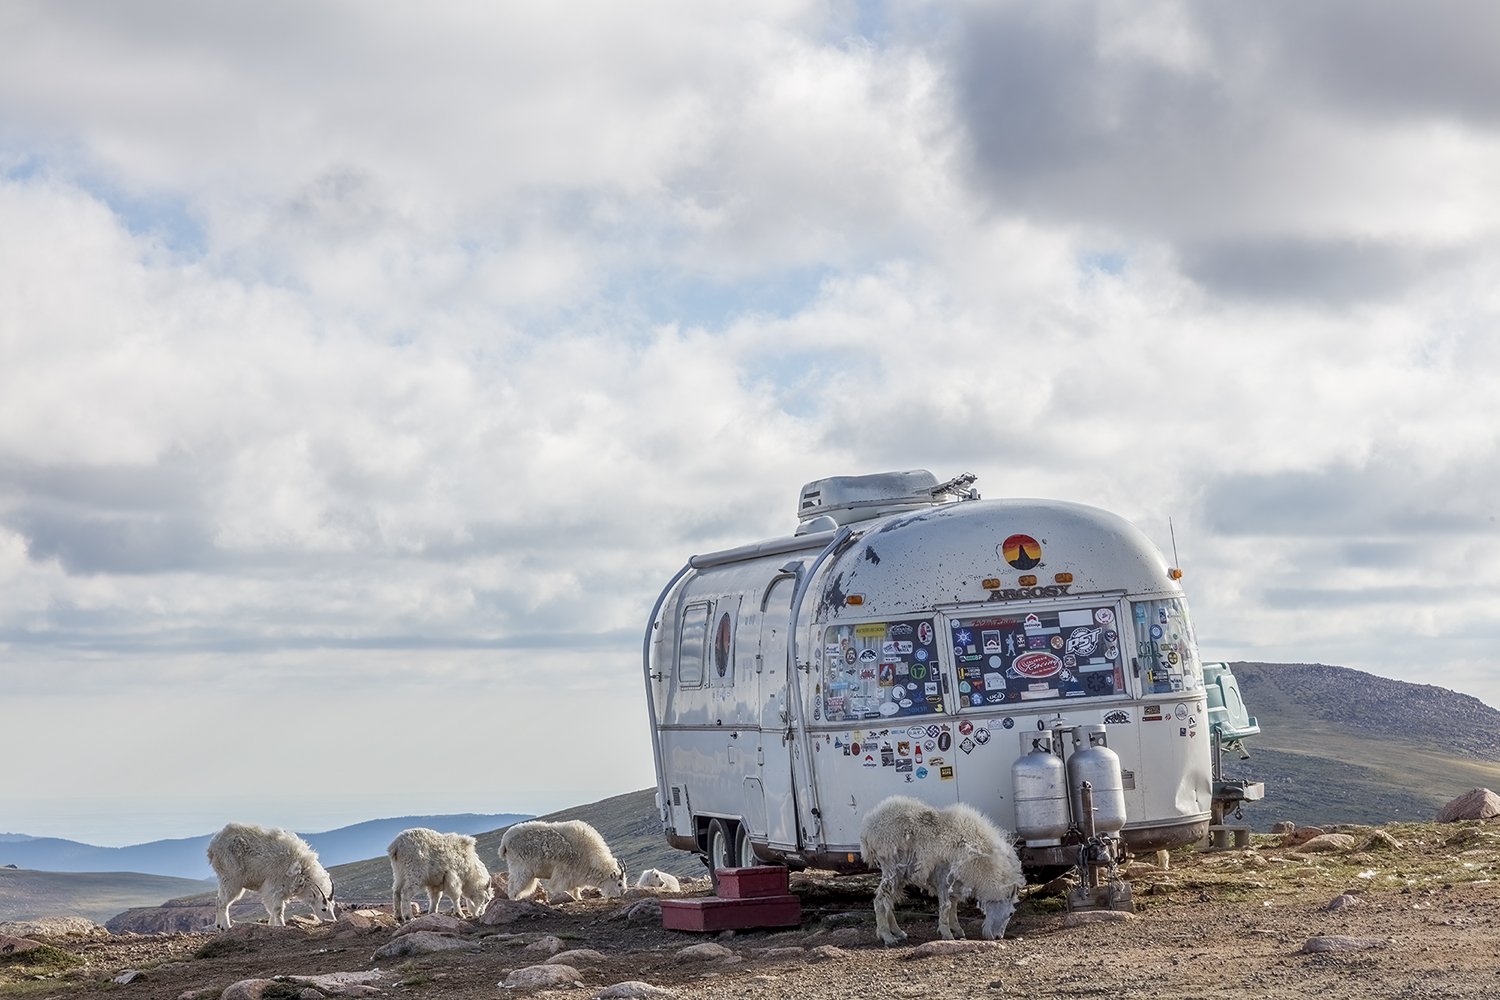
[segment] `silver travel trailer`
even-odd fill
[[[1123,804],[1111,833],[1136,854],[1200,841],[1223,811],[1214,807],[1215,761],[1208,694],[1180,577],[1143,533],[1116,515],[1078,503],[1025,499],[981,500],[966,476],[942,484],[927,470],[820,479],[803,488],[794,535],[691,558],[658,597],[646,631],[643,656],[661,819],[668,842],[724,868],[778,861],[857,871],[862,815],[890,794],[909,794],[939,807],[963,800],[1022,837],[1022,861],[1033,871],[1074,864],[1081,838],[1077,789],[1051,784],[1043,752],[1083,764],[1094,746],[1119,760],[1092,799]],[[1061,830],[1048,825],[1061,809]]]

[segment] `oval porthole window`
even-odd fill
[[[732,625],[729,613],[724,613],[719,620],[714,639],[714,660],[717,672],[720,677],[724,677],[727,670],[731,648]]]

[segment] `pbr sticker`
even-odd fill
[[[1041,563],[1042,551],[1040,543],[1034,537],[1024,534],[1013,534],[1005,539],[1000,548],[1000,555],[1005,562],[1017,570],[1027,571],[1035,568]]]
[[[1001,721],[1002,728],[1009,730],[1014,727],[1014,719],[1007,717]]]
[[[975,747],[974,741],[966,737],[961,742],[959,746],[965,755],[967,755],[971,753]]]
[[[1129,724],[1131,720],[1129,713],[1121,710],[1117,710],[1109,713],[1104,716],[1103,722],[1107,725],[1118,725]]]
[[[974,732],[973,737],[976,743],[982,746],[988,743],[991,738],[991,734],[989,728],[981,727]]]
[[[1053,676],[1060,672],[1062,668],[1062,663],[1057,657],[1045,652],[1029,652],[1020,656],[1014,661],[1012,668],[1018,675],[1028,678],[1045,678]]]
[[[973,723],[967,720],[965,720],[959,723],[958,729],[960,733],[967,736],[972,732],[974,728]]]
[[[1095,609],[1094,615],[1094,619],[1098,624],[1107,626],[1114,621],[1114,616],[1113,611],[1107,608]]]
[[[924,621],[918,624],[917,629],[917,641],[924,645],[931,645],[933,638],[933,631],[930,623]]]

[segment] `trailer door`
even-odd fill
[[[769,584],[762,599],[757,667],[760,673],[759,728],[756,732],[759,780],[746,779],[746,817],[753,839],[763,839],[776,849],[796,849],[799,845],[793,784],[792,759],[795,744],[791,737],[794,708],[788,701],[787,664],[788,629],[796,579],[791,574],[778,574]]]

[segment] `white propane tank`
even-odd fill
[[[1067,779],[1073,811],[1080,827],[1086,829],[1086,819],[1082,812],[1081,785],[1086,781],[1092,785],[1093,822],[1095,834],[1115,833],[1123,828],[1127,819],[1121,766],[1118,755],[1106,746],[1106,728],[1101,725],[1085,725],[1073,729],[1073,750],[1066,763]]]
[[[1067,792],[1067,772],[1063,762],[1052,750],[1052,732],[1038,732],[1033,740],[1033,749],[1015,760],[1012,766],[1012,778],[1014,794],[1016,834],[1029,846],[1055,846],[1060,844],[1070,825]]]

